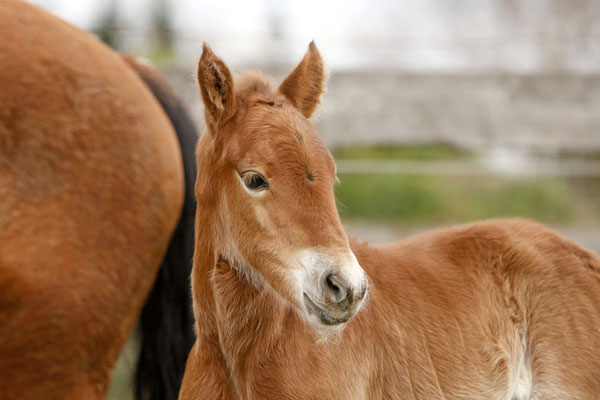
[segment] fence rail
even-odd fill
[[[340,159],[336,161],[338,173],[357,174],[388,174],[411,175],[450,176],[489,176],[494,175],[517,176],[534,176],[579,177],[600,177],[600,162],[584,160],[567,160],[555,161],[529,160],[511,165],[497,164],[493,160],[465,161],[457,161],[453,160],[439,161],[378,160],[349,159]]]

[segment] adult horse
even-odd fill
[[[192,193],[184,188],[195,180],[193,149],[198,134],[178,99],[158,74],[129,58],[125,61],[93,37],[61,21],[35,6],[14,0],[2,0],[0,7],[0,399],[101,399],[105,393],[116,358],[137,321],[146,300],[141,322],[142,348],[138,374],[138,398],[176,399],[185,360],[192,342],[191,300],[187,296],[194,225],[189,221],[195,207]]]
[[[181,400],[199,399],[597,399],[600,394],[600,258],[541,225],[521,220],[494,220],[427,233],[398,243],[376,246],[348,240],[340,224],[333,193],[336,171],[332,158],[308,118],[313,114],[323,90],[323,67],[317,48],[312,43],[304,59],[276,90],[267,78],[253,71],[233,78],[227,66],[206,45],[197,69],[208,129],[198,143],[196,244],[192,280],[197,339],[189,356],[180,395]]]

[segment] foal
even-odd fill
[[[304,58],[276,90],[259,72],[245,72],[234,79],[225,64],[205,45],[197,73],[205,109],[207,130],[198,143],[196,243],[192,279],[197,340],[189,356],[180,399],[194,399],[593,399],[600,395],[600,262],[596,256],[541,226],[521,220],[496,220],[427,233],[398,243],[376,246],[348,241],[340,223],[333,194],[336,171],[334,161],[309,120],[318,105],[324,82],[322,60],[313,42]]]

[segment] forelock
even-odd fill
[[[234,80],[234,86],[239,93],[251,93],[256,94],[267,99],[272,99],[276,96],[273,88],[271,79],[259,71],[255,70],[248,70],[250,71],[245,71],[237,75]]]

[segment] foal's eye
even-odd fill
[[[265,179],[259,174],[255,173],[248,173],[243,176],[243,178],[244,182],[247,187],[252,190],[257,190],[261,189],[266,188],[269,186]]]

